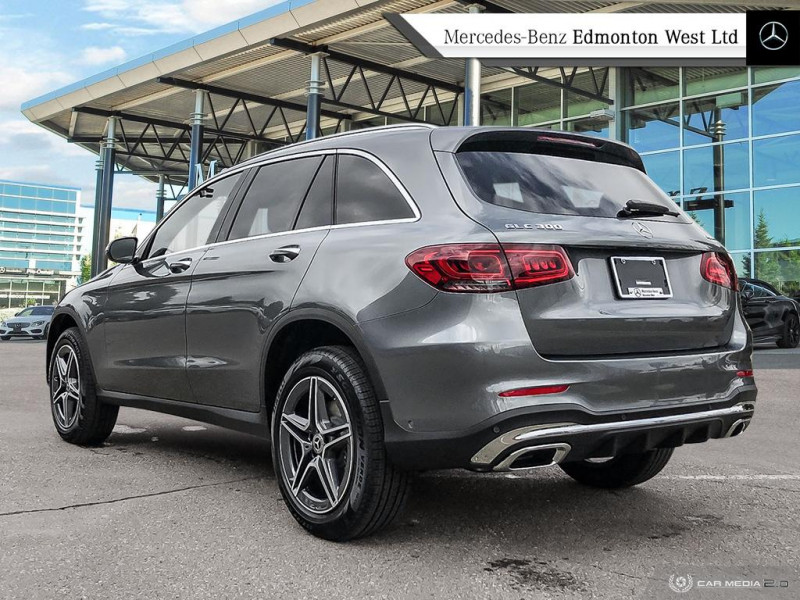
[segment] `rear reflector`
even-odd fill
[[[499,393],[499,397],[511,397],[532,396],[561,393],[565,391],[570,387],[567,385],[552,385],[548,386],[542,386],[521,388],[509,390]]]
[[[742,378],[749,378],[754,376],[754,374],[753,370],[741,370],[736,373],[737,377]]]
[[[406,263],[411,270],[425,281],[441,290],[452,292],[500,292],[553,283],[570,279],[574,274],[571,263],[563,248],[556,246],[517,244],[448,244],[422,248],[411,253],[406,259]]]
[[[737,289],[737,277],[734,265],[730,257],[725,252],[707,252],[702,255],[701,266],[701,273],[704,278],[712,283],[735,290]]]

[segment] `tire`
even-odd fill
[[[78,445],[89,446],[99,445],[106,440],[113,430],[118,414],[118,407],[101,403],[97,397],[93,371],[85,344],[77,328],[69,328],[63,332],[55,343],[51,356],[49,379],[51,412],[56,430],[65,441]]]
[[[797,315],[788,314],[784,322],[784,326],[782,334],[777,343],[778,347],[783,348],[796,348],[800,343],[800,322]]]
[[[673,454],[674,448],[662,448],[640,453],[626,454],[615,457],[607,461],[598,463],[586,461],[560,464],[562,470],[568,475],[580,483],[589,486],[610,489],[615,489],[629,487],[645,482],[659,473],[667,464]]]
[[[272,417],[272,451],[274,468],[282,496],[290,512],[300,525],[315,536],[340,542],[369,535],[388,525],[399,513],[408,494],[409,475],[396,469],[389,461],[384,446],[382,421],[374,391],[360,357],[352,348],[341,346],[319,347],[302,355],[289,368],[279,389]],[[310,401],[311,396],[319,399],[313,410]]]

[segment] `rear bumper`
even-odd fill
[[[550,406],[499,415],[472,429],[456,433],[412,433],[390,424],[386,431],[386,445],[391,460],[401,468],[416,470],[447,468],[466,468],[478,471],[507,470],[594,458],[599,458],[660,448],[668,448],[738,435],[746,429],[755,410],[756,386],[751,384],[740,387],[727,401],[672,409],[631,411],[608,414],[594,414],[578,406]],[[384,402],[384,423],[390,423],[389,406]]]

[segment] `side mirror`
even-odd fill
[[[752,288],[746,288],[741,291],[741,293],[744,299],[749,300],[753,298],[754,296],[754,292]]]
[[[110,261],[122,264],[130,264],[136,262],[136,250],[139,240],[135,237],[123,237],[114,240],[109,244],[106,250],[106,256]]]

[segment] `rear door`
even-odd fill
[[[224,241],[211,247],[195,271],[187,311],[188,378],[196,401],[203,404],[252,411],[260,410],[262,395],[266,338],[275,319],[287,310],[320,244],[328,232],[332,216],[332,192],[335,155],[314,155],[285,160],[253,168],[246,191],[237,211],[231,213],[229,226],[223,228]]]
[[[723,346],[731,336],[735,303],[734,291],[707,282],[701,275],[702,253],[714,247],[703,232],[641,171],[614,158],[611,163],[589,143],[577,153],[573,147],[579,141],[555,139],[546,145],[492,143],[447,156],[439,152],[439,160],[457,199],[467,214],[493,231],[507,250],[513,243],[563,246],[576,274],[566,281],[518,290],[517,295],[532,342],[539,353],[549,358],[565,358],[699,350]],[[624,212],[630,200],[657,205],[675,214],[634,216]]]
[[[101,385],[108,390],[179,401],[192,401],[186,374],[186,342],[185,313],[192,275],[206,252],[206,244],[215,238],[240,180],[240,175],[235,174],[202,187],[167,216],[152,236],[142,262],[122,267],[110,282],[107,302],[104,308],[107,361],[107,368]]]

